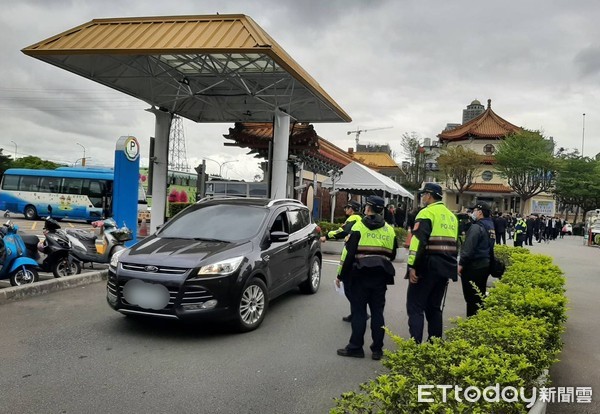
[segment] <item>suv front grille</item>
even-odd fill
[[[181,305],[185,305],[200,304],[205,302],[214,298],[211,292],[200,286],[184,285],[182,298],[181,301]]]
[[[189,269],[185,268],[181,268],[165,266],[154,266],[157,270],[152,270],[151,273],[157,274],[170,275],[182,275],[186,273]],[[133,271],[137,272],[146,273],[150,272],[149,270],[146,270],[151,266],[135,264],[127,263],[121,263],[122,268],[125,270]]]

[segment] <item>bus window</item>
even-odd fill
[[[63,187],[62,193],[69,194],[77,195],[82,193],[82,189],[83,179],[77,178],[64,178],[63,181]]]
[[[38,177],[32,176],[23,176],[20,181],[19,190],[24,191],[30,191],[35,192],[39,191],[38,183],[39,179]]]
[[[40,177],[39,192],[57,193],[59,188],[59,183],[60,179],[55,177]]]
[[[4,175],[3,178],[2,189],[5,190],[18,190],[19,186],[19,178],[21,177],[14,175]]]
[[[103,189],[101,183],[101,181],[97,180],[85,180],[84,184],[83,193],[85,195],[87,195],[94,207],[101,208],[103,203],[102,204]]]

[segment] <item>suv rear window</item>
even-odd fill
[[[227,241],[235,241],[249,239],[257,233],[268,212],[267,209],[259,207],[221,204],[217,205],[192,207],[186,210],[164,226],[158,234],[159,237],[187,238],[191,239],[200,238],[215,239]]]
[[[309,225],[310,221],[310,216],[309,218],[308,210],[304,209],[298,209],[289,211],[290,229],[290,234],[300,230],[305,227]]]

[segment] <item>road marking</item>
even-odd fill
[[[334,264],[339,264],[339,261],[332,260],[326,259],[325,260],[324,258],[323,263]]]
[[[74,226],[72,223],[68,223],[68,224],[70,227],[74,227]]]
[[[31,230],[35,230],[37,225],[37,222],[34,222],[32,225]]]

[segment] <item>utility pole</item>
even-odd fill
[[[348,135],[355,133],[356,135],[355,139],[356,143],[356,150],[358,150],[359,141],[359,137],[361,133],[365,133],[369,131],[381,130],[386,129],[390,129],[394,127],[392,126],[388,126],[390,127],[383,127],[377,128],[365,129],[363,130],[359,129],[352,131],[348,131],[347,134]]]

